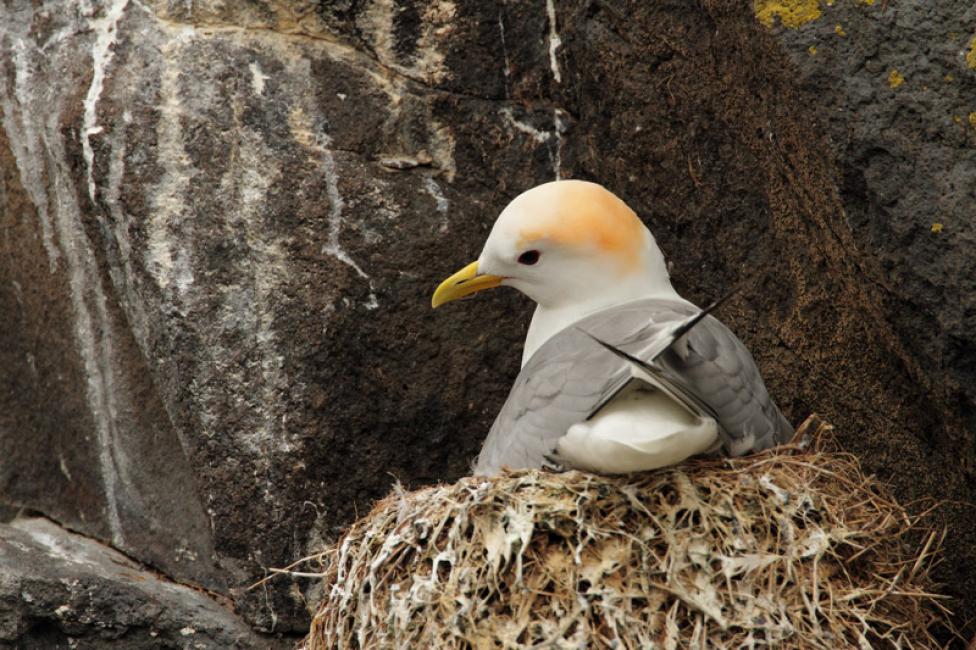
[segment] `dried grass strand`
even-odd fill
[[[947,606],[929,576],[946,533],[924,528],[922,517],[909,515],[876,481],[864,474],[855,456],[836,451],[828,424],[811,418],[790,445],[744,459],[699,459],[680,467],[622,477],[599,477],[576,472],[515,471],[490,479],[474,477],[409,493],[398,488],[344,534],[337,545],[307,560],[322,570],[285,571],[298,575],[321,575],[325,589],[305,645],[307,650],[377,648],[662,648],[697,647],[736,648],[772,645],[787,648],[937,648],[934,629],[950,630]],[[908,541],[920,533],[923,542],[917,549]]]

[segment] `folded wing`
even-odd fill
[[[502,467],[525,468],[540,467],[569,427],[590,417],[633,379],[631,362],[605,349],[591,336],[647,362],[660,347],[661,334],[699,312],[698,307],[679,301],[647,298],[593,314],[554,336],[537,351],[521,371],[484,444],[475,467],[475,474],[492,475]],[[661,354],[654,362],[666,380],[719,425],[724,453],[737,456],[788,441],[794,431],[770,398],[752,356],[742,342],[718,320],[708,315],[688,332],[681,341]]]

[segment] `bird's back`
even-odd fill
[[[646,361],[650,345],[664,328],[698,313],[698,308],[676,299],[644,299],[609,308],[591,315],[551,337],[535,353],[521,371],[484,444],[475,467],[476,475],[495,475],[503,466],[518,468],[540,467],[570,426],[584,420],[632,380],[631,364],[596,344],[590,335]],[[794,431],[769,396],[751,354],[741,341],[718,320],[709,315],[693,328],[678,345],[670,347],[656,362],[675,381],[697,396],[718,424],[724,452],[729,455],[740,455],[786,442]]]

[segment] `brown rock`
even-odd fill
[[[970,396],[944,388],[947,374],[915,339],[926,320],[883,291],[878,253],[860,246],[843,215],[853,161],[840,164],[776,37],[757,24],[744,3],[514,3],[437,1],[173,3],[119,1],[57,11],[20,4],[4,8],[0,32],[0,198],[0,501],[40,510],[178,578],[231,594],[246,620],[261,628],[300,632],[308,617],[299,593],[281,578],[264,590],[242,591],[252,580],[328,541],[398,477],[411,486],[464,475],[516,372],[529,303],[503,291],[433,315],[428,297],[439,278],[476,255],[497,212],[522,189],[558,176],[599,180],[619,194],[646,220],[673,263],[676,285],[690,298],[705,302],[747,276],[755,279],[721,317],[751,346],[778,401],[795,421],[816,410],[837,424],[848,445],[906,501],[922,497],[972,502],[973,422]],[[976,530],[969,509],[946,509],[951,525],[944,574],[959,595],[976,577]],[[425,150],[430,160],[392,173],[382,160],[415,157]],[[956,611],[971,615],[975,603],[961,600]]]

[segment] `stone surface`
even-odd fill
[[[173,583],[142,568],[121,554],[88,538],[69,532],[45,519],[33,518],[0,525],[0,646],[24,650],[60,648],[94,649],[123,647],[132,649],[181,648],[197,650],[225,648],[288,647],[282,640],[260,637],[226,608],[201,591]]]
[[[817,9],[785,19],[773,8],[787,3],[759,2],[760,12],[784,43],[797,70],[797,82],[809,97],[830,135],[842,177],[840,187],[846,210],[845,218],[861,251],[880,265],[879,288],[890,320],[926,371],[940,387],[959,406],[972,431],[976,429],[976,257],[973,253],[976,234],[976,6],[966,0],[934,3],[919,1],[891,3],[861,0],[857,2],[804,3]]]
[[[861,0],[849,2],[805,2],[807,9],[785,19],[777,12],[768,13],[769,25],[784,45],[797,72],[796,79],[829,134],[840,173],[839,188],[845,207],[845,223],[851,230],[862,259],[877,267],[872,276],[885,316],[922,370],[919,380],[957,415],[965,431],[962,448],[971,449],[976,436],[976,187],[976,5],[967,0],[951,0],[947,2]],[[970,504],[976,475],[971,452],[949,462],[949,475],[961,472],[967,481]],[[962,549],[970,572],[976,562],[974,551]],[[769,10],[787,3],[758,1],[756,6]],[[947,515],[967,522],[965,506]],[[893,473],[887,462],[878,462],[876,470],[883,475]],[[949,581],[959,567],[946,567],[944,578]],[[906,472],[905,483],[919,480],[914,472]],[[972,547],[972,538],[954,543]],[[966,607],[971,618],[976,602]]]
[[[935,247],[865,246],[896,224],[875,189],[858,202],[856,172],[881,183],[882,159],[863,166],[830,145],[862,111],[832,111],[856,73],[838,66],[833,96],[810,96],[782,48],[808,32],[770,33],[741,2],[451,2],[443,0],[168,2],[33,3],[5,0],[0,25],[0,502],[36,510],[110,544],[176,579],[230,596],[241,616],[258,629],[297,633],[308,623],[302,585],[279,577],[263,590],[244,591],[253,580],[318,548],[399,478],[410,486],[464,475],[516,372],[529,304],[515,293],[499,292],[431,313],[428,299],[438,280],[475,257],[497,212],[519,191],[557,176],[600,180],[628,201],[649,224],[670,260],[678,289],[703,303],[750,276],[742,295],[720,315],[754,350],[774,396],[796,422],[815,409],[837,425],[846,443],[907,500],[927,496],[959,502],[974,500],[972,400],[949,384],[955,371],[934,363],[928,316],[904,308],[930,300],[921,284],[889,281],[885,268],[913,269],[912,256],[934,257]],[[952,509],[945,578],[960,597],[976,577],[976,531],[972,511]],[[873,93],[865,101],[902,116],[883,102],[902,96]],[[971,595],[953,605],[963,618],[975,610]],[[942,137],[939,129],[910,134],[917,142]],[[953,144],[942,159],[970,160]],[[971,100],[971,78],[957,86]]]

